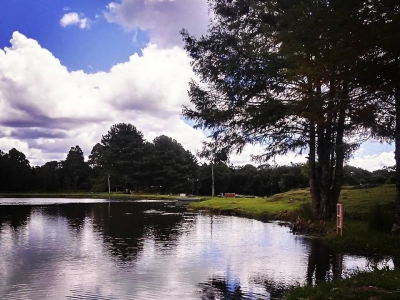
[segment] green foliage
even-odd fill
[[[151,143],[144,140],[143,135],[136,127],[130,124],[121,123],[112,126],[106,135],[103,136],[101,142],[95,145],[89,158],[89,163],[92,168],[94,177],[93,184],[94,190],[103,191],[107,189],[107,185],[108,175],[110,175],[110,183],[113,190],[117,185],[121,189],[130,189],[138,191],[148,191],[168,193],[173,192],[189,192],[192,186],[191,182],[198,177],[197,172],[198,165],[194,156],[175,140],[166,136],[161,136],[154,139]]]
[[[152,175],[152,182],[156,185],[161,186],[161,191],[168,193],[172,192],[187,191],[191,180],[198,177],[197,173],[197,162],[194,156],[190,152],[185,150],[177,141],[169,137],[163,135],[153,139],[154,151],[154,160],[153,165],[154,169]]]
[[[371,208],[370,206],[370,210],[367,221],[369,229],[374,230],[388,232],[390,231],[394,221],[393,212],[389,213],[388,210],[384,210],[383,206],[379,203],[375,203]]]
[[[82,189],[88,189],[87,183],[88,183],[89,170],[88,166],[84,161],[84,155],[82,149],[77,145],[76,147],[72,147],[68,153],[66,159],[63,163],[63,169],[67,176],[66,181],[67,179],[68,188],[66,189],[71,189],[75,190]]]
[[[302,218],[304,220],[313,220],[313,213],[311,203],[301,203],[298,209],[298,213],[301,219]]]
[[[387,38],[388,29],[399,21],[398,14],[392,12],[393,7],[385,1],[376,6],[363,1],[224,1],[210,0],[209,4],[214,16],[206,35],[197,38],[192,36],[186,31],[182,32],[186,50],[192,59],[192,66],[199,79],[190,83],[189,95],[193,106],[183,108],[183,115],[196,123],[195,127],[209,130],[211,140],[204,143],[204,148],[199,154],[214,160],[221,154],[240,153],[246,144],[261,144],[265,151],[255,159],[262,161],[293,151],[310,151],[308,168],[315,216],[330,218],[339,196],[344,174],[343,163],[359,145],[360,141],[373,135],[386,139],[391,138],[386,134],[393,122],[392,99],[381,99],[375,92],[376,86],[371,90],[371,77],[365,77],[372,63],[379,78],[385,66],[390,65],[388,71],[395,71],[394,55],[389,55],[390,59],[382,58],[381,53],[395,52],[396,39],[381,39],[378,28],[382,27]],[[279,179],[279,189],[286,192],[294,177],[286,175]],[[350,185],[363,183],[351,175],[346,177]],[[383,76],[377,81],[386,84]]]
[[[33,173],[29,162],[24,154],[13,147],[8,153],[0,152],[0,190],[5,191],[13,191],[17,190],[26,191],[31,188],[31,183],[33,179]]]

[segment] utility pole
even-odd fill
[[[110,174],[108,174],[108,189],[110,195]]]
[[[212,197],[214,197],[215,193],[214,178],[213,163],[211,163],[212,183]]]

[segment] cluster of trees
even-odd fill
[[[155,138],[151,143],[144,140],[143,135],[136,127],[130,124],[121,123],[111,127],[107,134],[102,137],[101,142],[95,145],[89,157],[88,163],[93,170],[94,174],[93,183],[96,190],[105,190],[107,185],[107,176],[111,178],[125,189],[140,191],[138,190],[142,190],[146,191],[155,190],[171,193],[185,190],[188,185],[188,181],[196,177],[197,167],[197,160],[194,155],[175,140],[169,137],[163,135]]]
[[[23,153],[14,148],[7,153],[0,151],[0,191],[7,192],[49,191],[86,190],[90,190],[90,175],[91,171],[89,166],[84,160],[83,152],[79,146],[72,147],[64,161],[50,161],[41,166],[30,166],[30,162]]]
[[[297,188],[303,188],[309,185],[309,164],[292,164],[288,166],[272,166],[267,164],[256,167],[250,164],[243,166],[230,166],[224,163],[210,164],[205,163],[199,164],[194,156],[180,144],[171,138],[163,135],[156,138],[151,142],[145,141],[141,132],[134,126],[130,124],[120,123],[113,126],[92,149],[89,160],[85,162],[83,150],[79,146],[71,147],[64,161],[50,161],[41,166],[31,166],[23,153],[15,149],[11,149],[7,154],[0,151],[0,191],[7,192],[45,191],[49,192],[68,191],[92,191],[103,192],[108,191],[108,183],[109,179],[112,191],[122,191],[129,190],[156,193],[185,193],[207,195],[211,194],[212,178],[211,174],[213,168],[215,188],[216,193],[232,192],[245,195],[267,196]],[[343,182],[347,185],[373,184],[394,183],[394,169],[388,168],[372,172],[350,166],[344,166]]]
[[[112,126],[107,134],[102,137],[101,142],[94,146],[87,162],[85,162],[83,150],[78,146],[72,147],[64,161],[50,161],[41,166],[31,167],[24,154],[15,149],[11,149],[8,153],[0,152],[0,191],[12,192],[35,191],[108,191],[108,179],[113,190],[122,191],[122,190],[153,191],[172,193],[187,190],[193,180],[197,176],[198,166],[196,158],[178,142],[167,136],[160,136],[154,139],[151,143],[144,140],[143,134],[130,124],[121,123]]]
[[[308,175],[309,169],[307,164],[292,164],[288,166],[279,166],[263,165],[256,167],[250,164],[243,166],[228,166],[222,163],[213,165],[215,182],[216,193],[233,192],[244,195],[269,196],[276,193],[280,193],[299,188],[305,188],[309,186],[309,180]],[[351,166],[344,166],[343,184],[348,186],[359,187],[372,186],[395,183],[395,173],[394,168],[385,168],[371,172],[364,169]],[[210,194],[211,178],[211,165],[204,164],[199,167],[199,180],[198,193],[205,195]]]
[[[209,5],[213,15],[207,35],[197,38],[183,30],[182,34],[186,49],[192,60],[193,69],[199,79],[190,83],[189,95],[193,105],[183,109],[184,116],[195,121],[197,127],[210,131],[212,140],[205,143],[202,156],[215,160],[226,160],[233,151],[240,152],[246,143],[263,145],[266,152],[254,158],[260,161],[291,151],[308,152],[308,176],[314,217],[329,219],[335,210],[343,182],[345,161],[362,142],[369,138],[375,138],[382,141],[394,140],[396,147],[396,200],[400,205],[400,49],[398,45],[400,18],[400,7],[398,1],[384,0],[286,0],[280,1],[246,0],[227,1],[210,0]]]

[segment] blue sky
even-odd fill
[[[188,58],[183,48],[179,32],[183,27],[196,36],[205,34],[209,18],[206,0],[159,0],[155,1],[141,0],[71,0],[13,0],[3,2],[0,14],[0,150],[7,151],[13,147],[25,153],[32,164],[41,164],[47,161],[64,159],[71,146],[79,145],[88,156],[92,148],[114,123],[125,122],[132,123],[143,132],[146,139],[150,140],[161,134],[169,135],[193,152],[200,148],[206,134],[192,128],[193,123],[184,120],[180,115],[182,106],[190,104],[187,93],[189,79],[196,78],[190,67]],[[363,144],[351,160],[351,164],[371,170],[394,164],[392,145],[370,142]],[[243,154],[231,157],[234,164],[250,163],[250,155],[259,153],[261,147],[246,147]],[[304,157],[292,154],[275,159],[280,164],[305,161]]]
[[[133,33],[122,29],[120,25],[109,23],[104,19],[103,14],[110,0],[98,0],[94,1],[86,0],[59,1],[49,0],[14,0],[4,2],[0,11],[1,26],[0,31],[0,47],[9,46],[9,41],[13,32],[18,31],[27,36],[38,41],[43,47],[49,50],[70,70],[83,70],[87,72],[107,71],[115,64],[126,61],[135,52],[140,53],[141,49],[149,40],[148,35],[138,29],[137,42],[133,41]],[[70,26],[66,27],[58,26],[63,15],[70,12],[75,12],[91,20],[90,28],[82,30],[79,26]]]

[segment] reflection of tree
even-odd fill
[[[322,242],[316,239],[312,239],[310,243],[311,248],[310,249],[307,268],[307,284],[312,285],[314,274],[315,276],[315,281],[329,281],[335,278],[340,278],[342,271],[342,262],[343,258],[342,255],[338,254],[331,250],[327,247],[322,244]],[[331,267],[332,265],[332,270],[333,278],[330,278],[330,273]]]
[[[86,222],[91,221],[94,228],[104,240],[107,249],[111,254],[124,262],[134,260],[138,252],[142,250],[144,239],[151,238],[163,245],[171,246],[176,244],[178,239],[182,234],[181,225],[183,218],[183,214],[177,214],[177,208],[164,208],[162,203],[115,202],[110,203],[75,203],[43,206],[40,209],[42,213],[48,216],[64,217],[67,221],[69,228],[77,234],[81,233]],[[15,205],[11,206],[2,206],[0,210],[0,224],[5,223],[15,228],[25,225],[31,213],[32,206],[26,205]],[[162,214],[158,211],[162,206],[163,211],[175,212],[168,214]],[[155,213],[143,213],[147,210],[154,210]]]
[[[201,288],[201,294],[202,292],[201,299],[204,300],[212,300],[216,299],[237,300],[242,299],[243,293],[241,289],[240,284],[237,284],[232,287],[230,287],[227,281],[223,278],[218,277],[216,278],[212,278],[208,280],[208,282],[198,284]]]
[[[393,258],[394,269],[395,268],[396,269],[400,268],[400,259],[397,259]]]
[[[158,203],[149,203],[115,202],[113,203],[97,204],[93,209],[93,223],[96,229],[101,232],[107,245],[107,249],[115,256],[122,261],[132,261],[141,250],[145,239],[150,236],[156,241],[167,241],[171,244],[176,242],[181,233],[178,229],[182,220],[182,216],[178,214],[170,214],[166,215],[158,214],[147,214],[143,212],[152,209],[159,209],[162,204]]]
[[[266,291],[269,295],[269,299],[271,300],[276,299],[282,299],[287,291],[289,287],[289,286],[282,282],[279,282],[270,277],[266,275],[264,275],[260,277],[256,277],[252,279],[252,282],[258,285],[264,286]]]
[[[27,206],[23,205],[24,206],[14,205],[3,205],[5,206],[1,206],[0,213],[0,226],[4,223],[9,224],[12,228],[16,229],[27,224],[27,221],[31,213],[31,206]]]

